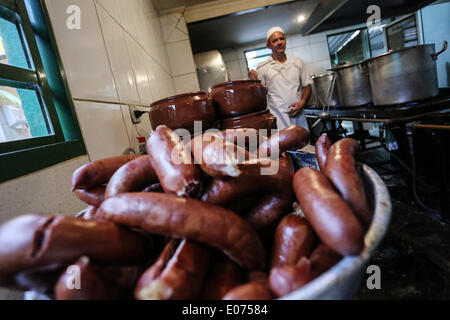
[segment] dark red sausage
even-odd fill
[[[315,152],[318,164],[321,172],[325,174],[325,168],[327,157],[328,152],[332,144],[330,140],[328,139],[328,135],[325,133],[323,133],[316,142],[315,147]]]
[[[73,266],[69,267],[67,271],[63,272],[55,286],[54,291],[56,300],[117,300],[125,297],[123,292],[121,292],[120,288],[102,278],[92,266],[89,262],[89,257],[81,257]],[[77,270],[69,269],[72,267],[77,267]]]
[[[148,156],[144,155],[125,164],[116,171],[110,179],[107,185],[105,196],[108,198],[121,193],[138,191],[154,183],[158,183],[158,179],[152,167]]]
[[[147,270],[140,278],[135,291],[135,297],[139,300],[178,300],[195,299],[199,295],[207,270],[209,263],[209,253],[206,247],[186,240],[180,242],[176,240],[172,240],[168,244],[163,252],[154,265]]]
[[[71,185],[72,191],[76,189],[87,189],[100,186],[108,182],[110,178],[114,173],[118,169],[124,164],[141,156],[143,156],[139,154],[135,154],[131,155],[124,155],[93,161],[84,165],[79,168],[73,173],[72,178]]]
[[[367,199],[365,194],[363,182],[359,174],[356,169],[356,162],[355,157],[359,150],[359,144],[355,139],[345,138],[332,145],[328,152],[325,173],[332,183],[340,193],[344,199],[349,205],[358,219],[365,229],[369,228],[372,218],[372,213],[368,205]]]
[[[313,278],[315,278],[319,276],[325,272],[332,267],[342,259],[342,256],[335,252],[330,248],[324,244],[320,244],[312,251],[310,258],[311,266],[311,270]]]
[[[356,255],[360,253],[364,245],[364,232],[362,226],[356,218],[351,209],[338,193],[335,192],[327,177],[314,168],[302,168],[296,172],[293,181],[294,191],[299,204],[304,213],[306,218],[322,241],[331,248],[342,255]]]
[[[295,265],[302,257],[309,256],[315,239],[314,232],[312,228],[305,218],[296,213],[292,213],[283,218],[276,229],[274,242],[272,251],[271,268],[284,265]]]
[[[151,164],[165,192],[185,197],[198,197],[201,192],[201,171],[196,167],[189,151],[185,146],[176,133],[164,125],[160,125],[151,134],[147,142],[147,152],[149,156]]]
[[[150,232],[169,235],[178,238],[184,238],[209,245],[220,249],[233,260],[246,269],[260,269],[264,267],[264,254],[262,245],[258,236],[251,226],[244,220],[234,213],[221,207],[201,202],[193,199],[183,198],[168,194],[154,193],[125,193],[106,200],[99,209],[97,215],[106,219]]]
[[[195,138],[192,141],[191,145],[193,149],[193,154],[197,165],[198,163],[204,172],[213,177],[236,177],[242,174],[241,168],[253,164],[246,161],[250,160],[250,154],[244,149],[239,147],[228,141],[222,139],[220,135],[211,135],[205,134]]]
[[[221,131],[222,138],[234,144],[251,152],[256,152],[260,142],[259,139],[260,139],[258,130],[251,128],[239,128],[235,129],[228,129]]]
[[[283,164],[284,160],[272,161],[270,163],[260,162],[260,167],[247,167],[239,177],[219,180],[215,179],[207,186],[201,198],[202,201],[214,204],[225,205],[250,194],[257,194],[262,192],[267,193],[277,193],[284,188],[289,187],[292,180],[292,170]],[[263,175],[261,170],[272,168],[267,172],[272,174]]]
[[[243,273],[239,266],[227,258],[221,258],[216,260],[209,271],[204,286],[202,290],[202,299],[211,300],[221,300],[227,292],[240,285],[243,281]]]
[[[310,262],[307,258],[303,257],[297,264],[293,265],[285,265],[272,268],[270,273],[269,280],[269,285],[272,293],[277,297],[281,297],[286,295],[300,288],[306,284],[312,279],[310,267]]]
[[[144,262],[151,256],[152,248],[151,243],[148,238],[144,238],[108,221],[85,220],[67,216],[24,215],[11,220],[0,226],[0,285],[31,289],[20,282],[26,277],[22,276],[35,270],[57,270],[73,263],[81,256],[86,255],[95,263],[101,265],[136,265]]]
[[[254,282],[249,282],[236,287],[227,293],[223,298],[223,300],[271,300],[272,298],[267,282],[268,281],[252,281]]]
[[[84,202],[90,205],[95,207],[99,207],[104,200],[105,198],[105,193],[106,187],[102,186],[98,187],[95,187],[87,190],[81,189],[76,189],[73,191],[78,198]]]
[[[276,134],[272,136],[259,147],[258,152],[259,156],[262,157],[272,156],[273,151],[277,150],[277,153],[281,155],[284,152],[293,148],[297,149],[302,148],[309,143],[310,136],[308,131],[304,128],[298,126],[292,125],[280,131]]]

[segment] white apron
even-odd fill
[[[300,100],[303,92],[303,88],[313,83],[308,73],[305,65],[299,57],[287,56],[287,60],[283,63],[276,61],[272,58],[260,64],[257,69],[258,77],[268,90],[267,98],[270,111],[277,119],[277,128],[281,130],[291,125],[297,125],[309,130],[303,109],[300,114],[293,118],[289,117],[288,111],[291,104]]]

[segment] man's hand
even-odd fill
[[[295,117],[300,113],[303,108],[305,104],[305,102],[301,100],[301,101],[296,102],[290,105],[289,108],[290,110],[288,111],[289,117]]]
[[[254,70],[249,70],[248,73],[248,78],[251,80],[258,80],[258,73]]]

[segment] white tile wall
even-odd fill
[[[113,18],[120,23],[120,14],[118,5],[117,0],[97,0],[97,1]]]
[[[172,71],[172,75],[175,76],[191,73],[195,70],[194,62],[189,40],[185,40],[177,42],[167,44],[167,48],[170,65]],[[191,54],[187,53],[191,52]]]
[[[123,30],[117,22],[104,10],[102,6],[97,5],[97,9],[103,35],[107,50],[108,55],[117,89],[120,103],[140,104],[139,96],[136,85],[135,78]]]
[[[131,147],[124,119],[122,115],[121,106],[116,104],[109,104],[80,101],[75,101],[75,109],[80,122],[80,126],[87,150],[91,160],[96,160],[122,154],[126,149]]]
[[[141,47],[137,44],[135,40],[131,38],[128,34],[125,34],[127,46],[129,51],[137,87],[139,92],[140,104],[149,106],[152,102],[152,96],[151,92],[146,68],[144,58],[145,53]]]
[[[197,75],[196,73],[190,73],[190,74],[174,77],[174,82],[175,86],[176,94],[180,94],[188,92],[193,92],[198,91],[200,90]]]
[[[122,105],[121,110],[123,117],[125,120],[125,124],[128,132],[130,144],[132,148],[135,152],[139,152],[139,143],[137,137],[144,136],[147,140],[149,136],[151,131],[150,121],[148,113],[144,114],[140,117],[141,122],[137,124],[133,124],[129,115],[130,115],[129,106],[127,105]],[[148,112],[150,108],[138,107],[138,110],[146,111]]]
[[[69,84],[71,92],[73,98],[89,99],[118,102],[118,98],[112,74],[95,7],[93,0],[45,0],[51,18],[51,22]],[[66,20],[68,16],[66,12],[67,7],[73,4],[79,5],[81,12],[81,29],[69,30],[66,25]]]
[[[311,51],[312,61],[319,61],[329,59],[329,51],[328,47],[327,42],[315,42],[310,45]]]
[[[63,63],[68,76],[69,84],[75,103],[83,136],[89,155],[94,159],[108,155],[120,154],[134,142],[129,136],[134,135],[133,128],[126,124],[131,120],[128,113],[122,113],[120,105],[131,104],[146,106],[159,99],[175,94],[175,88],[160,19],[150,0],[46,0],[52,24]],[[67,7],[73,4],[80,6],[82,15],[81,30],[68,30],[65,25],[67,16],[66,11]],[[173,27],[177,32],[170,33],[173,41],[182,40],[185,51],[192,56],[184,19],[179,16]],[[193,58],[184,60],[186,55],[179,51],[176,59],[185,68],[180,70],[185,73],[193,73]],[[99,122],[106,127],[106,133],[98,134]],[[93,99],[99,103],[85,102]],[[190,61],[190,67],[185,61]]]

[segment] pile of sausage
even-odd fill
[[[373,217],[355,161],[359,145],[354,139],[343,139],[332,145],[325,134],[315,144],[320,171],[306,167],[295,171],[286,150],[303,148],[309,142],[309,132],[300,127],[291,126],[262,141],[257,149],[241,148],[236,142],[249,134],[258,134],[250,129],[225,130],[219,134],[202,134],[186,144],[168,127],[159,126],[147,140],[147,154],[120,156],[91,162],[74,171],[71,183],[73,192],[90,207],[75,216],[24,215],[0,225],[0,286],[43,292],[56,299],[270,299],[283,296],[301,287],[327,270],[344,256],[359,254],[364,245],[364,235]],[[274,174],[261,175],[262,169],[279,168]]]

